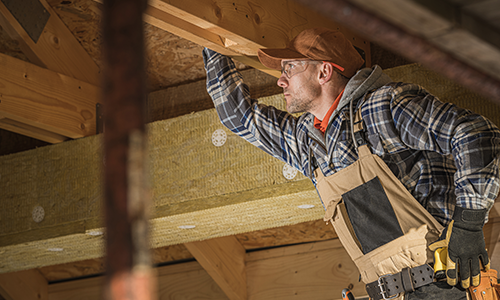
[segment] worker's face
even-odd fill
[[[317,65],[321,64],[320,62],[299,60],[282,60],[282,73],[277,83],[283,90],[287,105],[287,111],[291,113],[310,112],[314,104],[314,100],[320,95],[320,88],[317,79]]]

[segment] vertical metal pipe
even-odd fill
[[[107,278],[104,299],[154,299],[156,294],[155,278],[152,274],[149,252],[148,235],[148,218],[147,213],[149,202],[145,168],[146,156],[145,109],[146,89],[145,84],[143,26],[142,16],[147,4],[147,0],[105,0],[103,12],[103,51],[105,64],[103,78],[104,127],[105,187],[106,259]]]
[[[426,40],[410,33],[368,12],[354,4],[346,0],[294,0],[304,5],[321,13],[338,23],[364,36],[369,37],[370,40],[379,44],[409,59],[420,63],[430,69],[445,76],[466,87],[482,95],[499,104],[500,104],[500,80],[499,80],[472,67],[435,46]]]

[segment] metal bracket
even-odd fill
[[[96,103],[96,134],[99,134],[104,132],[103,115],[103,109],[102,104],[98,103]]]

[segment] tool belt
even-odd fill
[[[387,299],[391,299],[396,297],[400,294],[407,292],[411,292],[420,287],[429,284],[433,282],[434,274],[434,269],[427,264],[426,264],[413,268],[405,268],[400,272],[396,274],[389,274],[382,276],[376,281],[366,284],[366,291],[372,300]]]
[[[496,300],[500,299],[500,284],[498,284],[497,274],[496,270],[491,269],[485,272],[481,271],[481,280],[480,284],[476,287],[472,286],[468,288],[470,295],[472,300]]]

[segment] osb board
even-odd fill
[[[144,38],[146,49],[145,63],[148,79],[148,87],[150,91],[155,91],[163,88],[197,80],[205,77],[202,56],[202,46],[198,45],[145,23],[144,28]],[[101,55],[102,34],[100,30],[102,5],[93,0],[48,0],[48,2],[91,57],[102,70],[103,63]]]
[[[0,27],[0,53],[2,53],[24,61],[28,61],[27,57],[24,54],[21,50],[17,41],[13,39],[4,31],[2,27]]]
[[[145,62],[148,79],[148,91],[155,91],[165,88],[199,80],[206,77],[201,54],[203,47],[146,23],[144,23],[144,38],[146,50]],[[101,53],[102,42],[101,25],[101,19],[102,5],[93,0],[47,0],[48,4],[54,9],[58,16],[65,24],[85,50],[102,70],[103,64]],[[25,61],[29,61],[20,49],[18,43],[6,34],[4,30],[0,28],[0,52]],[[238,64],[238,68],[245,68],[244,64]]]

